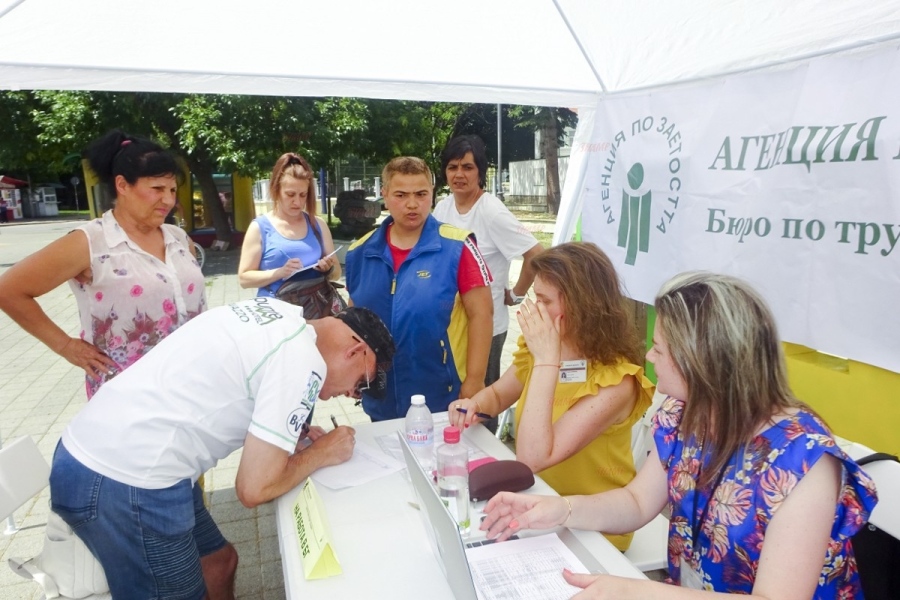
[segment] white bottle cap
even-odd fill
[[[413,395],[411,398],[411,404],[414,405],[424,405],[425,403],[425,399],[424,395],[418,394],[417,395]]]

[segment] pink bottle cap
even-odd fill
[[[449,426],[444,429],[443,435],[445,443],[459,443],[461,434],[460,429],[455,426]]]

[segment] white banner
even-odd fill
[[[732,274],[750,281],[767,299],[776,315],[783,339],[900,373],[900,50],[869,55],[821,58],[787,71],[737,75],[687,88],[602,100],[595,109],[581,110],[560,217],[562,225],[582,208],[583,239],[597,243],[611,256],[632,297],[651,304],[661,284],[677,272],[699,269]]]

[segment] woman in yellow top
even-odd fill
[[[565,243],[545,251],[533,260],[535,302],[527,299],[516,315],[523,334],[512,365],[498,381],[468,399],[461,399],[450,405],[450,423],[465,427],[479,420],[480,414],[495,416],[516,402],[516,458],[529,466],[561,495],[590,494],[625,486],[636,475],[631,452],[631,428],[648,408],[655,388],[643,375],[641,344],[627,313],[617,274],[608,257],[594,243]],[[607,536],[623,552],[630,543],[632,534]]]

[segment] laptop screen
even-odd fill
[[[562,528],[558,532],[483,546],[481,541],[466,545],[451,514],[442,501],[430,478],[418,464],[402,433],[397,433],[413,486],[418,498],[422,520],[436,557],[440,563],[448,583],[456,598],[467,600],[502,598],[532,598],[540,600],[569,598],[579,591],[565,582],[561,575],[563,567],[577,572],[607,572],[568,529]],[[477,519],[473,519],[473,532],[477,532]]]
[[[464,546],[456,522],[441,500],[435,488],[415,458],[402,432],[398,432],[401,442],[401,446],[413,487],[417,497],[423,522],[434,552],[440,563],[445,576],[456,598],[463,600],[476,600],[477,596],[468,563],[466,559]]]

